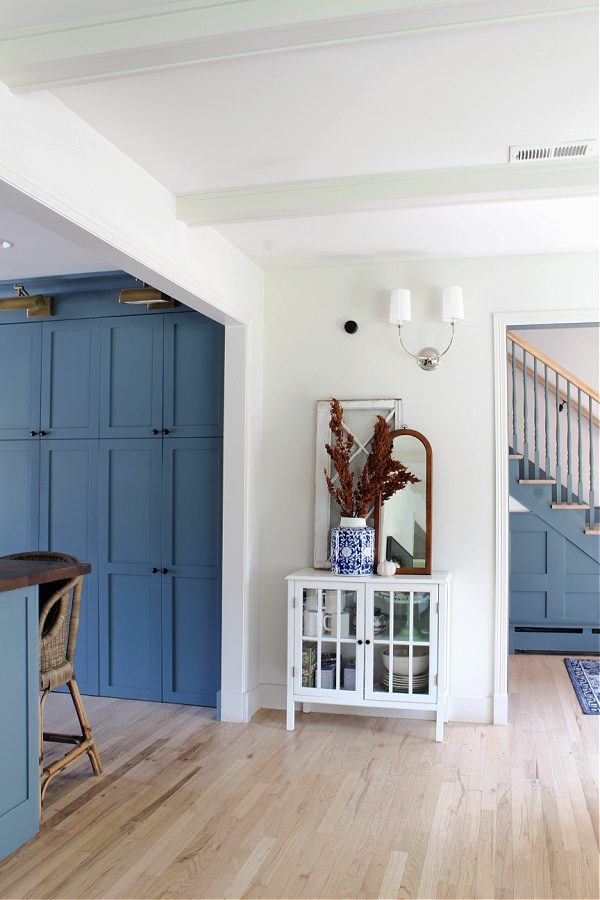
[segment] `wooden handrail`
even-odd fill
[[[516,344],[543,364],[547,366],[567,381],[600,404],[600,394],[576,376],[550,358],[535,347],[512,332],[507,332],[507,338]]]
[[[571,395],[570,405],[573,410],[577,411],[579,407],[576,395]],[[589,421],[589,411],[587,407],[582,405],[581,410],[581,416]],[[566,403],[568,399],[567,392],[561,389],[559,391],[559,397],[562,402]],[[537,378],[538,385],[544,386],[545,382],[544,375],[538,371]],[[549,392],[556,396],[556,387],[550,380],[548,386]],[[522,372],[523,370],[523,363],[520,359],[516,358],[515,363],[517,369]],[[600,427],[600,419],[593,415],[592,419],[593,423],[596,427]],[[527,373],[532,379],[534,376],[534,369],[527,366]],[[512,365],[512,354],[508,353],[507,357],[508,363]]]

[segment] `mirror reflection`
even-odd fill
[[[425,438],[417,433],[404,430],[397,433],[393,443],[393,456],[404,464],[420,481],[414,484],[409,483],[403,490],[399,491],[383,504],[380,511],[379,534],[379,558],[394,562],[399,570],[413,570],[424,574],[430,572],[430,562],[428,550],[430,527],[428,520],[430,505],[429,497],[431,473],[431,450]]]

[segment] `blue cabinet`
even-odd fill
[[[101,316],[98,304],[90,318],[79,318],[73,294],[72,318],[0,325],[0,378],[9,387],[0,401],[0,555],[37,548],[65,551],[92,563],[92,574],[85,578],[75,667],[81,691],[92,694],[215,706],[220,683],[221,583],[221,494],[224,328],[195,312],[157,312]],[[114,301],[106,297],[107,308],[114,313]]]
[[[47,322],[43,324],[41,403],[41,430],[50,438],[73,439],[98,438],[99,432],[100,320],[87,319],[62,322]]]
[[[164,331],[164,391],[163,424],[171,437],[209,437],[222,435],[223,392],[224,329],[216,322],[190,313],[165,316]]]
[[[164,569],[162,591],[163,699],[173,702],[215,706],[220,680],[221,472],[222,451],[220,438],[191,439],[185,438],[163,441],[163,513],[162,558]]]
[[[163,315],[150,315],[146,317],[113,317],[102,320],[101,351],[100,435],[104,438],[123,437],[138,437],[145,438],[162,433],[163,359]]]
[[[2,728],[0,744],[0,860],[11,853],[37,833],[39,811],[38,720],[39,663],[38,656],[38,590],[36,586],[0,593],[0,708],[2,712]]]
[[[161,700],[161,520],[162,442],[149,439],[118,439],[100,441],[100,538],[99,542],[100,612],[100,695],[137,699]]]
[[[40,442],[37,438],[20,441],[0,441],[0,555],[6,555],[17,552],[38,549],[39,514],[39,464]]]
[[[41,454],[40,467],[40,514],[39,547],[57,552],[66,551],[80,559],[91,563],[93,571],[84,578],[84,583],[75,662],[75,669],[80,690],[86,694],[98,694],[98,574],[97,570],[98,552],[98,440],[55,440],[43,439],[40,443]]]
[[[40,378],[42,325],[38,323],[23,323],[15,325],[3,325],[0,329],[0,383],[3,387],[2,400],[0,404],[0,440],[29,439],[31,431],[40,431]]]

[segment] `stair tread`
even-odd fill
[[[590,508],[588,504],[566,503],[552,503],[551,506],[554,509],[566,509],[583,510],[587,510]]]
[[[518,483],[523,484],[547,484],[552,485],[556,484],[556,479],[519,479]]]
[[[596,525],[591,527],[587,527],[584,529],[584,533],[590,535],[600,535],[600,525]]]
[[[517,453],[512,453],[514,454],[509,454],[509,460],[520,460],[524,459],[523,454]]]

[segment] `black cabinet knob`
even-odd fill
[[[159,569],[155,567],[153,567],[151,571],[152,571],[153,574],[155,574],[159,572]]]
[[[154,435],[158,435],[160,433],[159,429],[153,427],[152,432]]]
[[[47,435],[47,432],[42,430],[42,431],[39,432],[40,436],[42,436],[43,437]]]
[[[170,433],[169,429],[165,428],[164,427],[162,431],[163,435],[168,435]]]
[[[167,574],[169,570],[166,568],[162,568],[162,572],[163,574]]]
[[[371,641],[368,639],[366,639],[365,642],[366,645],[370,645]]]
[[[38,434],[39,433],[31,429],[30,434],[32,436],[37,436]]]
[[[362,639],[359,639],[357,642],[358,645],[362,645],[363,643]]]

